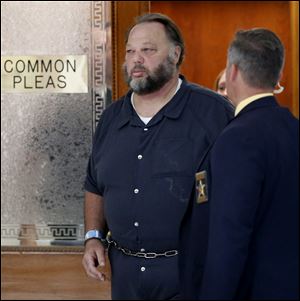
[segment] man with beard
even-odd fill
[[[89,276],[104,281],[105,275],[96,268],[105,266],[105,250],[102,244],[108,229],[109,256],[112,274],[112,299],[179,299],[178,250],[178,237],[180,224],[187,207],[188,201],[194,186],[194,181],[199,165],[222,129],[226,126],[233,113],[226,100],[209,90],[187,82],[178,70],[184,56],[184,44],[180,31],[171,19],[161,14],[147,14],[140,17],[128,33],[124,69],[126,81],[131,89],[127,94],[104,111],[96,131],[85,184],[85,216],[86,240],[83,261],[84,268]]]

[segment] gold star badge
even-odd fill
[[[206,170],[196,173],[196,202],[200,204],[208,201],[207,190],[207,183]]]

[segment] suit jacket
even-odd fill
[[[193,299],[299,299],[299,169],[299,121],[286,109],[279,106],[274,97],[265,97],[246,106],[231,122],[222,133],[212,149],[210,163],[211,179],[208,183],[209,195],[207,203],[197,204],[193,196],[182,225],[179,263],[183,297]]]

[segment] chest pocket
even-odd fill
[[[161,176],[189,176],[193,175],[194,170],[193,161],[193,141],[188,138],[169,138],[158,140],[154,145],[153,153],[152,176],[156,177]]]

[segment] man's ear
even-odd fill
[[[178,62],[181,54],[181,50],[182,51],[180,46],[175,46],[174,53],[174,57],[176,65],[177,65]]]

